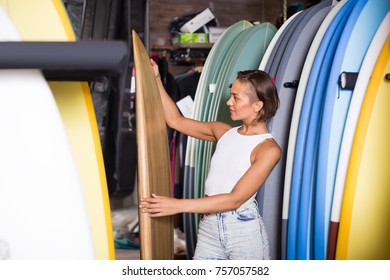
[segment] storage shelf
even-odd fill
[[[159,51],[159,50],[166,51],[171,51],[179,49],[211,49],[213,45],[212,43],[180,43],[182,44],[166,45],[156,45],[152,47],[152,50]]]

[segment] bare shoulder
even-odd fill
[[[259,143],[253,151],[253,161],[261,160],[262,161],[267,160],[265,161],[270,161],[271,164],[276,164],[279,160],[281,156],[282,151],[280,147],[277,143],[273,138],[269,138]]]
[[[212,129],[214,136],[217,142],[228,130],[229,130],[233,127],[229,124],[222,122],[213,122],[209,124],[213,125],[212,126]]]

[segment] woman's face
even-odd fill
[[[247,120],[251,121],[257,118],[259,112],[262,106],[262,102],[258,101],[252,102],[250,96],[251,95],[255,95],[253,86],[247,83],[242,82],[238,80],[235,80],[232,85],[231,89],[231,96],[227,102],[230,110],[231,118],[233,121],[238,120]]]

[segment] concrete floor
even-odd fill
[[[120,249],[116,249],[115,251],[116,255],[116,259],[119,260],[139,260],[140,258],[140,251],[138,250],[132,250]]]

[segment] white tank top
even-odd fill
[[[250,156],[254,148],[262,141],[269,138],[273,138],[271,133],[255,135],[243,135],[238,133],[238,127],[234,127],[226,132],[219,140],[217,144],[216,149],[211,160],[209,172],[205,184],[205,194],[209,196],[224,193],[230,193],[238,181],[251,166]]]

